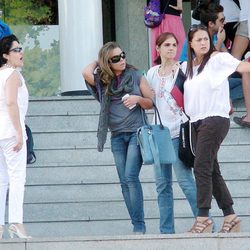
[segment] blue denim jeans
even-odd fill
[[[142,159],[140,149],[138,144],[137,146],[137,139],[136,132],[132,133],[128,132],[123,132],[111,137],[111,148],[114,158],[121,186],[123,197],[131,219],[134,228],[133,229],[134,232],[140,232],[145,233],[146,229],[144,219],[143,194],[141,184],[139,178],[139,174],[141,169],[142,163]]]
[[[160,232],[166,234],[175,233],[174,222],[174,208],[173,201],[172,178],[172,164],[161,164],[161,168],[159,170],[155,165],[154,169],[155,171],[156,187],[158,195],[158,203],[160,215]],[[192,210],[194,216],[196,217],[198,211],[197,207],[196,198],[196,185],[193,176],[191,168],[185,166],[185,165],[178,157],[178,152],[179,140],[180,139],[176,138],[172,140],[175,150],[177,158],[176,162],[173,165],[177,181],[188,201]]]
[[[231,77],[227,80],[229,81],[230,95],[230,99],[233,101],[237,99],[239,99],[243,98],[242,80],[241,78],[233,78]]]
[[[198,213],[197,203],[196,190],[196,185],[192,169],[188,167],[179,159],[178,154],[179,142],[179,138],[174,138],[172,141],[173,143],[177,158],[176,162],[173,165],[174,170],[177,181],[184,194],[188,201],[194,216],[196,217]]]

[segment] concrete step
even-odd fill
[[[118,200],[114,201],[110,201],[82,202],[78,201],[72,202],[68,202],[34,203],[25,203],[24,208],[24,218],[26,223],[39,222],[56,222],[63,221],[67,222],[74,221],[91,221],[118,220],[128,220],[129,218],[128,213],[123,200]],[[174,206],[175,218],[192,218],[193,216],[190,206],[186,199],[182,198],[183,199],[175,199]],[[144,200],[145,219],[154,219],[159,218],[159,214],[157,200]],[[249,213],[250,209],[246,209],[250,201],[250,197],[246,197],[242,198],[234,198],[234,208],[239,216],[245,216]],[[219,217],[222,215],[221,211],[218,207],[215,200],[213,200],[212,205],[211,213],[213,217]],[[245,225],[250,231],[250,225]]]
[[[55,97],[30,97],[30,100],[28,114],[29,116],[46,115],[68,115],[96,113],[99,113],[99,103],[91,96],[61,96]],[[243,99],[234,101],[233,105],[234,105],[235,114],[238,112],[242,112],[246,111],[245,106]]]
[[[117,179],[117,183],[103,184],[80,184],[58,185],[46,185],[26,186],[25,201],[27,203],[45,203],[56,202],[97,201],[106,201],[106,202],[119,200],[123,199],[122,198],[120,186]],[[228,187],[233,197],[250,197],[250,183],[248,179],[242,181],[234,180],[236,181],[226,181]],[[155,199],[156,196],[155,185],[156,184],[147,182],[142,184],[143,185],[144,199]],[[184,197],[182,192],[176,182],[173,184],[174,192],[174,196],[176,199]]]
[[[96,151],[96,131],[98,122],[99,104],[91,96],[87,97],[64,97],[31,99],[27,121],[33,131],[37,158],[37,162],[27,168],[27,181],[24,208],[24,220],[28,230],[33,236],[38,237],[106,235],[122,235],[131,234],[131,226],[122,196],[120,187],[110,148],[109,137],[103,154]],[[224,142],[219,154],[222,171],[235,202],[235,210],[243,220],[242,231],[250,231],[250,213],[249,208],[250,186],[249,182],[250,174],[249,165],[250,157],[248,153],[250,146],[249,130],[243,129],[231,121],[231,128],[227,137]],[[142,166],[141,178],[145,201],[144,206],[148,234],[155,234],[159,232],[159,217],[154,179],[153,166]],[[175,218],[177,233],[185,232],[192,226],[193,218],[189,205],[174,178]],[[62,249],[79,249],[72,247],[74,242],[70,241],[71,245],[61,243],[61,239],[58,240],[59,246],[52,238],[48,245],[46,241],[29,245],[25,242],[25,249],[31,247],[41,249],[49,249],[53,246]],[[222,221],[221,212],[213,199],[211,212],[219,230]],[[244,103],[235,105],[236,115],[244,114],[245,110]],[[148,111],[149,119],[152,119],[152,111]],[[143,249],[141,245],[136,249]],[[118,249],[122,249],[119,245]]]
[[[202,249],[207,250],[249,250],[250,241],[250,237],[249,233],[219,234],[203,234],[201,235],[184,233],[186,234],[164,235],[155,234],[145,235],[133,235],[111,236],[74,237],[54,238],[35,238],[27,240],[16,239],[12,240],[4,240],[0,242],[1,249],[6,250],[81,250],[118,250],[116,249],[123,250],[167,250],[165,249],[178,250],[182,249],[189,250],[198,250]]]
[[[72,148],[92,148],[96,147],[97,143],[96,131],[80,131],[58,132],[33,132],[33,136],[35,144],[35,149],[56,149],[63,148],[61,149]],[[250,144],[250,138],[248,129],[242,129],[238,127],[235,127],[230,130],[223,143],[223,145],[247,144]],[[106,145],[108,147],[110,147],[110,135],[109,133]]]
[[[91,96],[60,96],[58,97],[31,97],[29,103],[28,116],[44,116],[65,115],[88,114],[99,113],[100,106],[98,102]]]
[[[38,116],[40,115],[32,116],[27,116],[26,123],[31,127],[33,132],[36,133],[43,132],[47,133],[56,132],[82,132],[84,131],[93,132],[97,131],[98,122],[99,118],[99,115],[92,112],[91,114],[86,114],[64,115],[55,115],[51,116],[47,115]],[[231,118],[230,128],[241,128],[240,126],[234,123]],[[148,117],[150,124],[152,120],[152,113],[148,113]],[[238,116],[243,115],[243,113],[238,113]]]
[[[59,149],[55,149],[51,150],[47,149],[36,150],[37,160],[36,164],[40,165],[55,166],[65,166],[74,164],[77,165],[113,165],[114,163],[112,154],[110,149],[106,146],[103,152],[97,152],[96,147],[90,148],[81,148]],[[250,145],[240,144],[230,145],[222,145],[219,152],[218,157],[219,162],[249,162],[250,160]]]
[[[34,237],[39,237],[40,239],[44,237],[57,237],[80,236],[115,235],[132,235],[132,226],[129,220],[114,220],[94,221],[91,220],[87,221],[73,221],[69,222],[65,221],[57,222],[51,222],[25,223],[28,233]],[[186,232],[190,229],[194,222],[194,218],[175,218],[175,230],[177,234]],[[146,219],[145,221],[147,229],[147,234],[159,234],[159,219],[157,218],[155,219]],[[216,232],[220,230],[223,222],[223,217],[213,217],[216,227]],[[250,221],[248,217],[241,216],[242,223],[241,224],[244,230],[245,225],[249,225]],[[7,232],[3,235],[8,238]],[[0,243],[0,249],[2,249],[1,246],[1,240]],[[170,235],[174,237],[176,235]],[[238,249],[241,250],[241,248]],[[249,250],[249,248],[246,249]]]
[[[91,184],[100,183],[107,184],[118,180],[117,175],[116,167],[113,165],[102,166],[104,165],[96,166],[89,166],[85,165],[77,166],[63,166],[59,167],[51,166],[39,166],[29,165],[27,172],[27,185],[36,185],[71,184]],[[221,171],[225,180],[245,180],[250,178],[249,162],[245,163],[221,163]],[[142,182],[154,182],[154,169],[152,165],[144,165],[140,173],[140,178]],[[172,181],[176,181],[175,175]]]

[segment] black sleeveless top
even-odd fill
[[[170,0],[168,4],[167,10],[166,8],[165,14],[169,14],[173,15],[180,16],[181,12],[181,11],[173,9],[174,8],[168,6],[170,5],[176,6],[177,4],[177,0]],[[161,6],[161,12],[163,13],[165,7],[168,1],[169,0],[160,0]]]

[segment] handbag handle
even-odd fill
[[[154,121],[155,119],[155,126],[157,123],[157,118],[158,116],[159,122],[160,128],[164,128],[163,124],[162,123],[162,122],[158,108],[157,108],[155,103],[153,101],[153,105],[155,118]],[[145,110],[141,108],[141,113],[144,126],[145,125],[151,125],[148,122],[146,115],[144,111]]]

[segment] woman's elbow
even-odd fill
[[[85,80],[88,76],[87,71],[87,70],[84,68],[82,71],[82,75]]]
[[[6,103],[7,108],[11,108],[17,106],[17,101],[13,100],[7,100]]]

